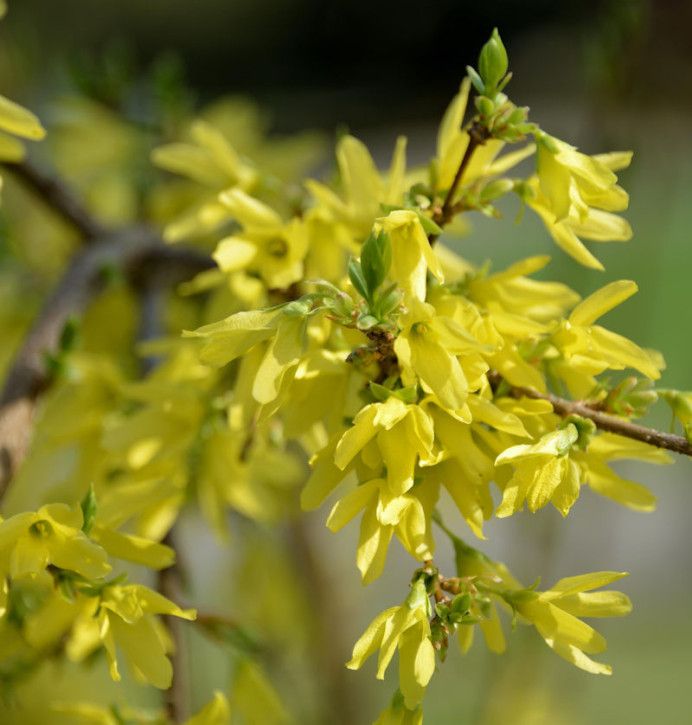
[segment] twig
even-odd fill
[[[0,501],[11,479],[24,457],[30,440],[36,401],[51,379],[44,362],[45,354],[56,349],[60,335],[69,318],[83,309],[104,284],[105,278],[104,272],[110,268],[118,268],[135,284],[155,270],[164,272],[169,283],[181,282],[198,272],[214,267],[212,259],[194,250],[167,245],[154,233],[144,227],[137,227],[111,236],[105,241],[97,241],[74,256],[57,287],[46,301],[9,370],[0,397]]]
[[[358,720],[356,709],[357,700],[351,690],[347,671],[344,665],[347,648],[343,646],[338,636],[340,631],[339,598],[319,558],[317,549],[311,539],[305,513],[292,521],[289,525],[290,550],[294,559],[296,568],[303,576],[305,585],[316,616],[316,651],[318,674],[325,687],[325,701],[330,709],[324,714],[329,716],[328,722],[332,725],[351,725]]]
[[[554,395],[550,393],[542,393],[534,389],[517,386],[510,386],[509,395],[516,398],[525,397],[550,401],[555,413],[563,417],[575,415],[591,420],[601,430],[610,432],[660,448],[684,455],[692,456],[692,444],[685,437],[652,429],[632,422],[628,420],[598,410],[585,401],[571,401]],[[492,385],[496,387],[502,379],[499,374],[494,373],[489,377]]]
[[[31,161],[26,159],[15,164],[7,163],[6,168],[26,186],[35,192],[36,196],[40,199],[50,208],[71,224],[82,234],[85,242],[90,243],[107,235],[107,229],[86,209],[64,181],[58,177],[47,174],[35,166]]]
[[[170,655],[173,672],[173,679],[170,688],[163,693],[165,710],[170,723],[182,723],[189,714],[189,663],[184,640],[183,622],[179,618],[171,616],[165,616],[165,621],[170,633],[173,644],[173,649]],[[169,532],[162,542],[176,550],[176,563],[172,566],[159,572],[157,576],[157,589],[162,595],[175,602],[181,602],[182,577],[179,559],[179,552],[175,545],[173,530]]]
[[[433,216],[433,220],[438,226],[443,227],[451,221],[455,213],[454,198],[468,166],[476,149],[485,143],[490,137],[488,130],[482,125],[477,122],[473,122],[468,130],[469,140],[463,156],[454,178],[444,200],[442,207],[436,210]],[[429,238],[431,246],[436,242],[438,235],[431,234]]]

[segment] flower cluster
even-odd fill
[[[564,284],[533,278],[550,260],[542,255],[522,259],[503,269],[475,265],[445,247],[439,237],[468,211],[499,217],[502,198],[512,195],[541,218],[558,247],[586,267],[603,269],[586,242],[626,241],[632,232],[620,213],[629,201],[615,174],[632,160],[627,151],[590,156],[544,131],[505,92],[510,77],[504,44],[495,30],[441,120],[434,159],[424,168],[407,166],[405,138],[397,139],[388,170],[379,170],[364,143],[347,134],[336,144],[337,181],[298,180],[315,148],[309,138],[264,142],[237,120],[253,113],[231,101],[210,107],[152,150],[150,159],[166,174],[153,192],[136,201],[122,193],[130,173],[119,166],[112,206],[96,187],[92,204],[109,218],[131,220],[133,207],[145,208],[168,242],[206,251],[216,263],[169,295],[156,340],[141,340],[133,356],[141,299],[116,275],[83,317],[79,345],[67,329],[49,362],[51,387],[44,395],[31,448],[3,503],[8,517],[0,522],[0,638],[2,671],[18,678],[52,652],[78,663],[103,650],[112,679],[119,680],[122,660],[138,680],[166,690],[172,683],[171,640],[160,616],[195,619],[195,610],[182,608],[154,589],[113,574],[113,558],[159,572],[175,563],[169,537],[185,507],[196,507],[221,540],[233,530],[286,521],[331,501],[325,524],[335,533],[356,519],[360,526],[355,562],[365,584],[380,577],[395,539],[413,560],[414,575],[405,601],[378,614],[355,645],[347,668],[357,669],[378,652],[378,679],[398,654],[398,690],[377,723],[421,725],[425,693],[454,636],[465,653],[479,629],[490,651],[503,652],[508,644],[501,615],[531,626],[555,653],[588,673],[609,674],[611,668],[588,657],[605,649],[605,639],[580,618],[621,616],[632,606],[624,593],[598,590],[625,575],[603,571],[563,579],[545,591],[523,586],[506,567],[471,546],[441,520],[441,497],[447,494],[472,537],[484,540],[484,522],[552,505],[565,517],[577,503],[583,486],[634,510],[652,511],[656,499],[644,485],[625,479],[609,465],[624,458],[665,465],[671,458],[633,425],[661,395],[690,438],[691,394],[651,388],[664,367],[663,357],[596,323],[638,290],[631,280],[612,281],[584,299]],[[249,607],[267,631],[297,629],[306,603],[271,566],[282,559],[263,533],[245,538],[253,595]],[[286,713],[245,640],[221,628],[238,653],[231,707],[249,722],[286,722]],[[43,131],[33,116],[0,96],[0,131],[37,139]],[[64,702],[60,709],[89,722],[146,722],[149,714]],[[220,725],[230,720],[229,701],[219,692],[187,725]],[[457,571],[448,577],[434,564],[437,530],[455,547]],[[83,117],[117,128],[127,158],[142,140],[90,105]],[[20,158],[16,139],[1,135],[0,160]],[[79,127],[60,137],[66,157],[79,146]],[[87,158],[75,184],[84,186],[94,170]],[[523,175],[518,164],[533,157],[535,168]]]

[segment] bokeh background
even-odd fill
[[[580,268],[553,246],[539,222],[528,216],[517,226],[511,204],[500,222],[472,218],[472,233],[452,245],[476,264],[490,258],[499,266],[530,254],[549,253],[554,259],[545,276],[566,281],[583,296],[612,279],[635,278],[641,293],[607,317],[608,325],[648,347],[664,350],[668,366],[663,385],[689,388],[692,376],[692,81],[692,3],[687,0],[611,0],[602,2],[531,0],[485,2],[381,0],[127,0],[95,3],[91,0],[16,0],[0,29],[0,86],[4,93],[39,111],[50,127],[52,99],[77,87],[108,105],[116,104],[128,87],[128,111],[136,121],[146,102],[136,91],[153,77],[167,78],[180,105],[204,104],[220,95],[241,95],[256,100],[277,135],[314,128],[330,143],[343,128],[363,139],[384,165],[398,133],[409,136],[409,161],[422,164],[432,155],[437,121],[493,26],[498,25],[510,55],[512,100],[527,106],[543,128],[591,153],[626,148],[635,150],[634,164],[621,177],[632,198],[629,216],[636,237],[626,245],[611,244],[597,250],[608,271],[600,273]],[[636,603],[628,619],[602,623],[615,673],[611,679],[586,675],[558,659],[530,632],[514,631],[508,657],[488,656],[479,644],[464,658],[452,649],[426,700],[426,722],[436,725],[460,723],[680,724],[692,722],[692,461],[665,468],[634,466],[624,469],[629,476],[650,485],[660,500],[654,514],[631,513],[586,491],[566,522],[553,509],[489,524],[487,551],[508,564],[527,584],[541,574],[546,585],[562,576],[606,568],[632,572],[622,586]],[[334,621],[334,646],[346,648],[381,605],[398,602],[412,562],[395,552],[387,575],[367,589],[361,588],[353,561],[355,526],[335,538],[323,529],[324,510],[310,517],[310,535],[318,542],[341,617]],[[184,539],[208,555],[192,572],[196,587],[211,608],[239,598],[229,588],[232,553],[220,550],[200,522],[191,517],[185,521]],[[224,653],[201,638],[192,637],[194,702],[202,704],[214,686],[224,688],[228,674]],[[349,675],[360,722],[370,722],[393,688],[375,682],[371,669]],[[61,690],[64,671],[47,670],[41,687]],[[84,688],[107,687],[97,669],[84,674]],[[290,695],[291,673],[274,672],[280,689]],[[451,569],[451,554],[440,541],[440,565]],[[318,682],[296,690],[309,699]],[[38,707],[34,694],[26,692],[25,705]],[[664,427],[670,422],[664,414],[651,422]],[[463,532],[463,523],[449,514],[449,520]],[[135,685],[127,697],[142,700]],[[244,536],[241,522],[233,536]]]

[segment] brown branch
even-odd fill
[[[182,723],[189,714],[189,667],[188,654],[184,638],[184,622],[177,617],[166,615],[164,619],[170,633],[173,644],[173,649],[170,655],[173,673],[171,687],[163,692],[164,704],[168,720],[172,723]],[[157,591],[167,598],[175,602],[180,602],[182,594],[182,572],[179,560],[179,552],[176,548],[173,532],[169,532],[162,542],[176,550],[176,563],[172,566],[157,573]]]
[[[344,662],[348,655],[348,648],[339,636],[343,619],[341,614],[339,597],[319,555],[319,549],[312,540],[307,519],[304,513],[291,521],[288,529],[289,551],[293,558],[296,569],[301,573],[315,616],[315,652],[317,673],[325,689],[326,722],[336,725],[351,725],[357,721],[357,699],[351,688]]]
[[[79,231],[88,244],[107,235],[107,230],[83,205],[63,180],[56,176],[50,175],[36,167],[31,161],[25,159],[17,163],[7,163],[6,168],[19,179],[22,184],[34,192],[41,201]]]
[[[154,271],[164,274],[168,283],[173,284],[214,266],[210,257],[194,250],[166,245],[156,234],[144,227],[136,227],[92,244],[74,256],[58,285],[46,301],[9,370],[0,397],[0,501],[11,479],[24,457],[29,443],[37,398],[50,382],[50,376],[45,364],[45,354],[56,350],[60,335],[69,318],[84,309],[93,296],[103,287],[108,269],[119,268],[135,285]]]
[[[490,134],[487,128],[475,120],[468,129],[469,140],[463,156],[454,178],[441,207],[436,209],[433,215],[433,220],[438,226],[443,227],[451,221],[455,213],[454,197],[473,156],[477,148],[485,143],[490,138]],[[430,235],[429,240],[431,245],[436,242],[438,235]]]
[[[575,415],[591,420],[601,430],[610,432],[683,455],[692,456],[692,444],[685,437],[652,429],[632,422],[628,420],[599,410],[585,401],[571,401],[549,393],[542,393],[534,389],[518,386],[510,386],[509,395],[516,398],[525,397],[549,401],[553,407],[554,412],[563,417]],[[491,373],[489,377],[492,386],[496,387],[502,379],[497,373]]]

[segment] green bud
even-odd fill
[[[486,96],[478,96],[475,101],[475,104],[477,109],[481,115],[488,117],[495,111],[495,107],[492,101]]]
[[[485,86],[489,90],[495,90],[507,72],[508,66],[508,59],[506,51],[496,27],[492,33],[490,40],[483,46],[479,58],[479,70],[481,78]]]
[[[514,183],[510,179],[506,179],[498,179],[486,185],[480,195],[481,202],[488,202],[496,199],[510,191],[514,188]]]
[[[91,484],[86,494],[80,504],[83,516],[82,531],[86,534],[90,533],[97,511],[97,502],[93,484]]]

